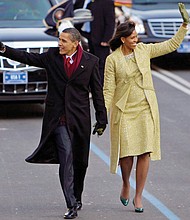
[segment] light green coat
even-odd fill
[[[119,160],[120,144],[120,137],[124,131],[120,130],[121,119],[121,115],[125,112],[125,108],[129,83],[126,78],[122,78],[120,73],[126,71],[126,64],[125,59],[120,47],[107,57],[106,62],[105,68],[104,85],[104,95],[107,111],[111,116],[110,122],[111,144],[111,160],[110,169],[111,173],[116,173],[118,165]],[[160,133],[159,114],[157,100],[153,84],[150,65],[150,59],[175,51],[179,46],[183,40],[186,34],[187,29],[180,27],[178,31],[173,38],[166,41],[160,43],[150,44],[138,43],[134,51],[136,62],[139,69],[142,75],[143,82],[142,83],[142,88],[143,88],[148,102],[150,106],[151,112],[153,119],[155,131],[155,151],[151,155],[151,160],[158,160],[161,158],[160,153]]]

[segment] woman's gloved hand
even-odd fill
[[[186,9],[184,4],[182,3],[178,3],[179,10],[183,19],[183,21],[185,24],[189,24],[190,20],[189,22],[189,15]]]

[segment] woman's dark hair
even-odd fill
[[[114,35],[110,41],[109,42],[110,47],[112,51],[114,51],[123,44],[121,40],[121,37],[126,37],[130,36],[135,29],[135,23],[132,21],[127,21],[123,23],[119,24]]]

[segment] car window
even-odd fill
[[[49,1],[47,0],[0,0],[0,20],[41,20],[46,16],[47,12],[51,6]]]

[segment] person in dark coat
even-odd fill
[[[40,142],[37,148],[25,161],[35,163],[59,164],[59,175],[68,210],[64,216],[65,220],[77,217],[77,210],[81,209],[82,205],[82,193],[84,184],[84,180],[88,163],[91,127],[90,105],[89,94],[89,90],[91,90],[94,107],[95,108],[96,124],[92,134],[102,135],[107,123],[107,115],[104,101],[99,69],[99,61],[97,57],[87,52],[83,51],[79,43],[81,35],[77,29],[73,28],[67,28],[59,35],[59,47],[55,48],[50,48],[47,52],[40,54],[30,53],[9,47],[0,42],[0,49],[1,55],[10,59],[33,66],[41,67],[46,69],[48,81],[48,89],[45,104],[45,110],[43,120],[41,137]]]
[[[108,43],[111,38],[112,38],[115,28],[115,12],[114,1],[112,0],[76,0],[74,4],[74,9],[82,8],[86,8],[90,10],[92,14],[94,20],[90,22],[90,26],[89,29],[86,23],[83,27],[82,27],[78,25],[77,29],[81,28],[82,32],[81,32],[83,36],[87,37],[89,45],[89,49],[91,53],[99,57],[99,66],[101,77],[102,84],[103,84],[104,78],[104,71],[105,61],[106,57],[110,54],[109,44]]]

